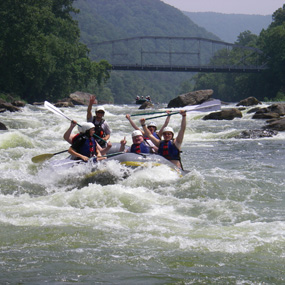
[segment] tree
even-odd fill
[[[108,72],[105,70],[110,67],[105,61],[100,64],[92,62],[88,56],[88,50],[86,46],[79,42],[80,33],[76,20],[75,22],[70,14],[80,12],[72,7],[73,0],[4,0],[0,4],[0,91],[17,95],[30,102],[47,99],[54,100],[58,98],[63,97],[67,94],[86,85],[94,78],[98,79],[98,84],[104,77],[108,78]]]
[[[285,94],[285,5],[284,3],[283,8],[279,8],[273,15],[273,21],[267,30],[263,30],[260,35],[258,43],[260,47],[263,51],[265,55],[268,59],[268,71],[263,74],[265,78],[263,91],[265,96],[269,98],[274,98],[278,92]]]

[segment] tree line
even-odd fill
[[[257,74],[221,74],[199,73],[192,79],[195,83],[193,87],[195,89],[199,89],[210,88],[214,90],[215,97],[228,102],[236,102],[246,97],[253,96],[261,100],[274,101],[285,101],[285,3],[282,8],[275,11],[272,17],[272,22],[267,29],[263,29],[259,36],[253,34],[249,31],[245,31],[239,35],[236,44],[244,46],[254,47],[259,49],[263,52],[263,56],[262,60],[266,60],[268,68]],[[235,63],[239,57],[237,49],[233,49],[229,55],[233,63]],[[225,52],[222,49],[219,53]],[[215,63],[215,59],[211,62]]]
[[[0,93],[19,97],[29,102],[48,100],[55,100],[82,88],[88,85],[92,80],[99,84],[109,78],[109,71],[110,65],[105,60],[98,63],[90,61],[87,47],[80,42],[80,31],[78,27],[78,23],[72,18],[71,14],[80,12],[72,6],[74,0],[4,0],[0,4]]]
[[[55,101],[77,90],[99,94],[101,101],[120,103],[131,103],[136,95],[149,95],[161,102],[165,102],[179,94],[200,89],[213,89],[215,97],[225,101],[234,102],[249,96],[254,96],[261,100],[284,100],[285,88],[285,5],[273,13],[273,22],[257,36],[248,31],[241,33],[237,39],[236,44],[258,48],[264,52],[264,58],[268,59],[268,69],[257,74],[207,73],[199,73],[194,76],[187,74],[172,74],[158,73],[154,75],[125,72],[110,72],[111,65],[105,60],[94,62],[91,55],[97,52],[89,49],[83,42],[101,41],[105,36],[108,40],[108,24],[113,23],[112,30],[109,30],[110,37],[114,37],[116,25],[120,19],[124,32],[121,36],[134,36],[140,33],[140,26],[148,33],[153,30],[151,13],[155,13],[156,29],[160,18],[165,19],[164,13],[170,14],[172,7],[167,6],[162,10],[164,4],[159,1],[148,1],[148,5],[157,5],[156,9],[147,9],[142,1],[116,1],[116,7],[111,6],[94,0],[90,2],[81,1],[82,5],[93,4],[95,9],[99,14],[95,16],[79,13],[78,4],[75,9],[74,0],[8,0],[0,2],[0,95],[4,96],[8,94],[25,100],[29,103],[46,100]],[[178,11],[174,10],[171,23],[172,30],[179,26],[179,31],[183,33],[182,26],[188,31],[195,31],[195,35],[203,36],[197,27],[188,28],[186,18],[180,17]],[[240,58],[238,49],[232,49],[229,55],[233,63]],[[166,26],[170,26],[168,20],[165,27],[157,33],[167,32]],[[132,19],[127,13],[128,9],[132,9]],[[147,23],[142,22],[147,12]],[[83,11],[88,10],[91,6],[82,7]],[[211,59],[213,64],[218,59]],[[226,51],[219,50],[220,55]],[[133,29],[136,23],[138,28]],[[92,21],[95,21],[95,29]]]

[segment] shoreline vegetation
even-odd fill
[[[285,4],[274,12],[272,16],[272,23],[257,36],[250,31],[241,32],[234,44],[260,49],[263,53],[263,57],[267,60],[267,69],[257,74],[235,74],[199,73],[195,74],[175,73],[156,73],[116,72],[110,71],[112,66],[105,60],[95,62],[95,56],[98,51],[94,46],[94,39],[98,42],[149,34],[153,33],[155,27],[156,33],[166,36],[173,34],[180,36],[195,37],[199,36],[218,40],[217,36],[201,28],[182,12],[160,1],[147,1],[148,8],[146,12],[144,1],[138,0],[116,1],[116,5],[97,0],[91,1],[77,1],[69,0],[64,3],[53,0],[48,2],[41,0],[31,3],[24,2],[20,5],[16,5],[14,1],[8,0],[0,4],[0,17],[3,23],[0,27],[0,57],[1,64],[0,71],[0,98],[12,96],[30,103],[48,100],[54,102],[64,98],[75,90],[97,94],[98,100],[119,104],[129,104],[133,101],[136,94],[143,96],[149,95],[154,102],[165,102],[178,95],[194,90],[213,89],[216,98],[226,102],[238,102],[243,98],[254,96],[261,101],[285,101],[284,62],[280,59],[284,58],[285,48],[282,44],[285,33],[284,29],[285,17]],[[215,52],[215,57],[206,59],[212,64],[223,64],[223,55],[226,51],[222,49]],[[234,65],[240,59],[239,51],[233,48],[228,55]],[[127,14],[123,19],[119,18],[121,14]],[[129,30],[125,27],[136,27]],[[17,14],[22,14],[20,19]],[[135,16],[126,17],[131,14]]]

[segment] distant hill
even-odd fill
[[[262,29],[267,29],[268,25],[272,22],[272,16],[270,15],[262,16],[264,15],[256,15],[234,14],[226,14],[211,12],[182,12],[186,15],[195,23],[201,27],[205,28],[207,31],[212,33],[219,37],[223,41],[233,43],[237,40],[237,36],[242,32],[248,30],[255,34],[259,35]]]
[[[98,51],[94,50],[92,44],[102,41],[119,39],[140,36],[163,36],[202,37],[216,40],[220,40],[217,36],[194,23],[190,18],[177,9],[159,0],[79,0],[74,2],[74,6],[80,9],[80,14],[75,16],[81,31],[81,39],[90,49],[90,57],[95,58]],[[153,100],[160,102],[167,102],[178,94],[180,83],[192,77],[194,73],[152,72],[147,72],[113,71],[111,78],[107,86],[111,91],[115,103],[129,103],[133,101],[137,94],[145,96],[150,95]]]
[[[201,28],[179,10],[159,0],[78,0],[74,2],[75,6],[80,9],[80,14],[76,15],[82,35],[82,40],[87,43],[87,41],[101,41],[118,39],[124,37],[147,36],[166,36],[201,37],[219,40],[216,35]]]

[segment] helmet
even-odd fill
[[[136,130],[132,132],[132,137],[138,136],[142,136],[143,135],[141,131],[140,130]]]
[[[149,127],[153,127],[157,128],[157,126],[155,122],[151,122],[146,126]]]
[[[174,137],[174,133],[173,128],[169,127],[165,127],[163,130],[163,134],[165,132],[171,132],[173,135]]]
[[[97,111],[95,112],[101,111],[105,112],[105,110],[103,106],[98,106],[95,111]]]
[[[84,133],[92,128],[95,128],[94,124],[90,122],[85,122],[81,124],[81,133]],[[79,131],[79,128],[78,129]]]

